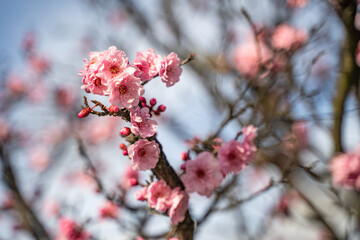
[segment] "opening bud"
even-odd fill
[[[90,114],[91,110],[90,108],[86,108],[82,109],[78,114],[79,119],[80,118],[84,118],[88,116]]]
[[[120,130],[120,134],[125,137],[131,134],[131,132],[130,128],[126,127],[124,127]]]

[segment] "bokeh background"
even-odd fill
[[[143,216],[121,208],[118,220],[99,220],[99,210],[105,200],[104,196],[97,194],[93,180],[86,173],[85,164],[79,153],[77,138],[81,138],[109,192],[117,192],[130,162],[117,145],[125,140],[119,136],[119,130],[128,124],[116,118],[91,115],[83,120],[76,117],[83,104],[82,96],[98,100],[109,106],[108,98],[89,94],[81,90],[81,78],[78,74],[89,51],[102,51],[113,45],[126,52],[131,63],[137,52],[152,48],[163,56],[175,51],[182,60],[194,51],[196,59],[184,66],[180,82],[168,89],[161,81],[154,80],[146,85],[146,99],[156,98],[159,104],[167,105],[166,112],[158,119],[158,137],[173,168],[180,173],[180,152],[189,150],[185,140],[195,137],[205,139],[216,131],[229,114],[229,105],[233,104],[238,109],[245,108],[249,102],[256,106],[222,128],[220,137],[226,141],[234,138],[244,125],[252,124],[259,128],[257,159],[237,177],[234,186],[215,207],[222,209],[234,199],[247,199],[230,209],[213,213],[197,230],[195,239],[346,239],[359,238],[357,217],[349,209],[358,209],[358,192],[333,188],[328,165],[337,151],[333,140],[334,109],[338,88],[338,77],[342,67],[343,42],[348,34],[341,19],[329,1],[319,0],[304,1],[304,6],[293,7],[283,0],[205,1],[168,1],[164,0],[138,1],[65,0],[61,1],[1,1],[0,16],[0,87],[0,138],[8,153],[21,192],[25,200],[42,221],[52,238],[57,237],[59,217],[69,216],[84,224],[95,239],[135,239],[140,229],[150,235],[165,232],[170,227],[167,216],[153,215],[142,226],[139,220]],[[278,51],[269,62],[275,62],[275,56],[285,57],[284,63],[277,73],[261,68],[257,77],[248,77],[238,69],[234,50],[256,35],[268,45],[273,33],[282,22],[306,32],[308,39],[302,46],[285,53]],[[0,184],[0,201],[3,207],[0,216],[0,239],[32,239],[19,220],[19,214],[8,205],[14,202],[3,175],[4,184]],[[359,105],[357,95],[351,92],[345,100],[341,135],[342,151],[352,151],[360,142]],[[190,211],[195,219],[200,219],[215,199],[191,194]],[[305,147],[285,149],[286,136],[295,132],[293,124],[301,122],[305,126],[306,134],[294,137],[306,141]],[[127,201],[134,206],[145,206],[134,199],[135,188],[126,193]],[[141,174],[141,181],[149,180],[150,172]],[[245,62],[254,60],[250,56]],[[231,176],[223,184],[231,181]]]

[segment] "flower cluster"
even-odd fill
[[[137,199],[143,201],[147,200],[148,205],[155,210],[163,212],[167,212],[171,220],[172,224],[176,225],[181,222],[185,219],[185,214],[188,208],[189,197],[187,193],[183,191],[178,187],[172,189],[168,186],[164,180],[158,180],[160,181],[153,182],[148,186],[138,191],[136,194]]]
[[[117,205],[113,202],[109,201],[106,201],[104,205],[100,208],[100,217],[101,219],[108,218],[117,219],[119,213],[119,209]]]
[[[242,132],[244,136],[241,142],[236,140],[232,140],[222,144],[219,148],[217,146],[222,143],[217,139],[215,150],[218,148],[217,155],[217,159],[211,152],[204,151],[197,155],[196,159],[185,163],[185,173],[181,177],[182,182],[183,182],[187,192],[195,192],[205,196],[210,197],[215,189],[219,187],[224,177],[231,173],[237,174],[251,161],[254,159],[256,150],[257,149],[254,143],[254,139],[257,135],[255,126],[250,125],[243,128]]]
[[[339,154],[331,161],[330,166],[330,170],[332,174],[332,179],[333,185],[338,186],[342,186],[349,189],[353,189],[360,190],[360,146],[358,146],[356,150],[352,152]]]

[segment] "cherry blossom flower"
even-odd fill
[[[59,235],[58,238],[59,239],[72,240],[85,240],[90,239],[90,235],[83,229],[74,221],[64,217],[60,219],[59,228],[60,237]]]
[[[187,192],[196,192],[200,194],[205,196],[210,197],[213,192],[216,188],[220,186],[223,177],[219,169],[219,162],[215,159],[211,153],[207,152],[201,152],[195,160],[189,161],[186,162],[186,173],[181,176],[181,179],[185,187]]]
[[[117,219],[118,218],[119,210],[118,206],[114,203],[110,201],[106,201],[106,203],[101,207],[100,212],[100,218],[102,219],[106,218],[110,218]]]
[[[150,118],[149,109],[150,108],[145,107],[141,108],[137,106],[136,107],[132,109],[130,113],[131,117],[131,130],[135,135],[139,135],[143,138],[145,138],[153,136],[156,132],[157,122],[154,120]]]
[[[135,194],[136,199],[140,201],[145,201],[147,199],[148,193],[148,189],[146,186],[145,188],[138,190]]]
[[[88,54],[90,62],[86,59],[84,59],[84,70],[80,69],[80,73],[78,75],[83,77],[82,81],[83,85],[81,88],[85,90],[86,92],[101,95],[108,95],[108,84],[106,80],[96,75],[99,73],[99,68],[102,66],[104,58],[105,52],[103,51],[101,52],[91,52]]]
[[[160,180],[150,184],[147,189],[147,200],[150,207],[155,209],[156,210],[164,212],[165,211],[171,206],[171,199],[172,189],[168,186],[164,180]]]
[[[134,76],[135,68],[129,67],[124,69],[122,73],[116,77],[112,79],[109,88],[109,99],[110,103],[119,107],[120,108],[131,108],[138,105],[139,101],[139,97],[144,94],[144,88],[140,83],[140,79]]]
[[[153,140],[154,141],[149,141],[145,139],[141,139],[128,147],[128,153],[131,160],[131,162],[135,170],[143,170],[141,171],[149,170],[155,167],[157,163],[159,158],[160,150],[159,145]]]
[[[155,53],[153,49],[149,49],[145,52],[141,51],[136,53],[136,57],[133,62],[132,65],[136,67],[137,69],[135,76],[139,77],[142,81],[146,81],[150,80],[156,76],[159,72],[161,61],[161,56]]]
[[[248,39],[248,40],[235,48],[233,52],[233,56],[235,67],[237,70],[247,78],[254,78],[260,69],[260,65],[265,63],[270,60],[272,56],[272,52],[266,47],[264,43],[260,42],[258,43],[252,39]],[[259,54],[259,49],[260,51],[260,57]]]
[[[348,189],[353,189],[360,190],[360,146],[358,146],[356,150],[352,152],[340,154],[334,157],[329,166],[332,174],[332,181],[334,186],[342,186]]]
[[[253,142],[257,134],[257,128],[251,125],[243,128],[244,137],[241,143],[236,140],[232,140],[222,145],[218,152],[218,156],[220,163],[220,168],[221,172],[225,175],[232,172],[235,173],[239,173],[248,163],[254,159],[256,150],[256,147]]]
[[[173,189],[170,197],[171,205],[170,209],[168,210],[168,214],[171,220],[172,224],[176,225],[183,221],[184,221],[186,212],[188,208],[189,197],[187,193],[183,191],[182,192],[178,186],[177,188]]]
[[[31,167],[41,172],[45,170],[46,170],[50,163],[50,154],[48,148],[47,148],[42,145],[38,145],[30,149],[29,156],[29,160]]]
[[[301,47],[307,42],[308,38],[308,36],[306,32],[300,29],[295,28],[285,23],[278,26],[275,30],[272,36],[272,42],[271,40],[272,46],[276,49],[281,49],[289,51],[290,50],[295,50]]]
[[[10,73],[6,78],[5,86],[8,91],[11,95],[15,97],[19,97],[20,96],[26,92],[28,88],[24,80],[21,76],[14,74]]]
[[[161,80],[165,83],[167,87],[173,86],[175,83],[179,81],[180,76],[182,72],[182,70],[179,65],[180,64],[180,60],[177,55],[176,53],[172,52],[167,56],[165,56],[161,62],[161,67],[159,73]]]
[[[121,74],[122,73],[129,67],[129,62],[126,56],[126,53],[122,51],[117,49],[115,46],[110,46],[104,53],[104,58],[99,69],[99,73],[96,75],[106,81],[110,81]]]

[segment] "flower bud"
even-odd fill
[[[123,155],[126,156],[128,155],[128,153],[127,149],[124,149],[123,151]]]
[[[150,103],[152,106],[156,105],[157,102],[155,98],[151,98],[153,99],[150,99]]]
[[[113,105],[112,104],[109,108],[109,112],[112,113],[116,113],[120,110],[119,109],[117,106]]]
[[[141,96],[142,97],[139,97],[140,102],[145,103],[146,103],[146,101],[145,97]]]
[[[138,185],[138,182],[136,178],[130,178],[128,181],[130,186],[134,186]]]
[[[88,116],[90,114],[91,110],[90,108],[85,108],[81,110],[78,115],[79,118],[84,118]]]
[[[181,152],[180,155],[181,159],[185,161],[189,160],[190,159],[188,153],[186,152]]]
[[[124,127],[120,130],[120,134],[125,137],[131,134],[131,132],[130,128],[126,127]]]
[[[157,110],[160,112],[164,112],[166,110],[166,106],[164,105],[160,105]]]
[[[186,163],[182,163],[184,164],[181,164],[180,169],[184,171],[186,170]]]
[[[127,149],[126,145],[124,143],[120,143],[119,148],[123,150]]]

